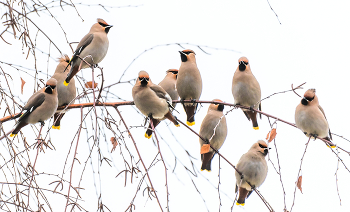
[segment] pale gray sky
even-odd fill
[[[52,10],[66,32],[69,42],[78,42],[88,31],[97,18],[102,18],[109,24],[114,25],[108,35],[110,44],[107,56],[99,65],[104,68],[105,85],[109,85],[119,80],[124,70],[139,54],[152,47],[161,45],[142,54],[128,69],[121,81],[135,79],[140,70],[146,70],[154,83],[159,83],[165,75],[165,71],[171,68],[179,68],[181,60],[178,51],[183,49],[177,43],[196,52],[197,64],[202,76],[203,84],[202,101],[218,98],[230,103],[234,102],[231,90],[232,77],[241,56],[248,56],[252,71],[260,84],[263,98],[276,92],[289,90],[292,83],[296,86],[306,81],[305,89],[296,91],[301,95],[309,88],[316,88],[316,93],[325,112],[332,132],[350,138],[347,122],[348,91],[350,87],[348,80],[350,49],[349,13],[350,5],[347,1],[269,1],[278,16],[280,24],[267,1],[178,1],[174,2],[156,1],[100,1],[109,6],[141,5],[137,7],[108,8],[108,12],[101,8],[76,5],[84,23],[73,9],[66,7],[64,11],[58,8]],[[219,211],[218,180],[218,155],[212,161],[212,173],[200,172],[198,177],[191,176],[181,164],[191,167],[191,162],[185,151],[192,155],[195,169],[200,170],[199,139],[183,126],[176,128],[166,120],[157,127],[160,139],[160,145],[168,167],[169,205],[171,211]],[[311,140],[302,165],[303,194],[297,189],[293,211],[350,211],[349,173],[340,163],[338,174],[338,183],[342,206],[340,207],[336,184],[337,157],[319,140]],[[79,203],[89,211],[96,211],[98,195],[102,192],[102,202],[112,211],[125,211],[136,191],[137,185],[142,176],[138,175],[130,184],[130,174],[124,188],[124,176],[114,177],[125,168],[119,149],[112,153],[109,139],[113,134],[105,128],[107,143],[102,139],[99,144],[104,156],[112,160],[112,168],[104,162],[99,168],[95,146],[92,156],[93,172],[89,161],[80,187],[84,187],[80,194],[85,201]],[[278,121],[276,142],[286,196],[287,210],[291,208],[300,163],[308,138],[299,130]],[[267,117],[259,121],[260,130],[254,131],[241,110],[235,110],[227,114],[228,136],[220,152],[234,164],[258,139],[264,139],[270,128]],[[61,131],[49,131],[57,151],[48,150],[38,156],[37,172],[61,174],[69,147],[80,122],[79,108],[68,112],[62,122]],[[273,96],[262,102],[262,111],[293,123],[295,108],[301,100],[293,92]],[[266,180],[259,190],[275,211],[283,211],[284,199],[280,179],[271,162],[267,162],[269,170]],[[235,182],[234,171],[225,161],[221,159],[221,211],[230,211],[235,194]],[[38,16],[30,15],[55,42],[63,52],[72,55],[59,26],[47,15]],[[21,44],[11,40],[13,45],[9,46],[1,42],[1,60],[34,69],[32,57],[26,60],[26,51],[21,52]],[[152,141],[144,138],[144,128],[131,128],[144,162],[149,166],[158,150]],[[166,204],[166,195],[163,164],[159,163],[149,171],[164,211]],[[73,186],[77,185],[89,152],[84,130],[78,148],[78,157],[81,164],[75,162],[73,172]],[[19,85],[15,84],[13,92],[24,101],[33,93],[33,78],[2,65],[12,72],[15,83],[20,83],[20,76],[27,81],[24,94],[20,94]],[[131,106],[124,106],[120,108],[128,126],[141,126],[145,120]],[[269,211],[254,192],[247,200],[244,207],[234,207],[232,211]],[[149,200],[142,195],[142,189],[135,199],[136,211],[160,211],[155,199]],[[52,74],[57,64],[52,58],[47,69],[47,55],[37,53],[38,70]],[[132,100],[130,83],[112,87],[111,92],[126,100]],[[208,105],[204,104],[196,115],[196,125],[192,128],[199,133],[200,124],[206,113]],[[65,197],[47,195],[57,199],[52,211],[62,211],[65,205]],[[48,41],[39,33],[37,41],[39,48],[48,53]],[[335,136],[333,142],[350,151],[350,143]],[[35,135],[28,125],[23,131],[28,136],[27,141],[33,144]],[[271,143],[270,157],[274,165],[278,166],[275,146]],[[47,185],[56,178],[42,176],[42,186],[54,189],[53,185]],[[91,81],[91,70],[85,69],[79,75]],[[181,106],[177,105],[178,118],[185,121],[185,114]],[[70,154],[64,176],[68,181],[72,154]],[[125,138],[128,147],[138,160],[130,138]],[[349,156],[342,152],[340,156],[346,164],[350,164]],[[60,55],[51,45],[51,56],[56,59]],[[14,122],[4,124],[5,129],[11,129]],[[179,160],[173,173],[175,161],[173,152]],[[109,109],[115,119],[119,120],[117,113]],[[199,45],[210,54],[206,54],[195,45]],[[193,185],[191,179],[195,182],[201,197]],[[208,46],[226,50],[217,50],[203,46]],[[33,160],[36,151],[32,151]],[[67,192],[67,185],[62,192]],[[171,135],[170,129],[176,138]],[[231,108],[226,107],[225,112]]]

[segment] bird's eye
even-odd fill
[[[51,86],[52,89],[55,89],[57,87],[55,86]]]
[[[101,22],[97,22],[103,27],[109,26],[106,24]]]
[[[313,100],[314,98],[315,97],[309,98],[311,97],[305,97],[305,99],[309,101],[309,102]]]
[[[267,148],[267,147],[262,145],[262,144],[259,143],[259,147],[265,149],[263,148]]]

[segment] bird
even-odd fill
[[[150,122],[151,120],[154,124],[154,120],[160,121],[158,119],[166,118],[173,122],[177,127],[180,126],[178,122],[170,112],[169,107],[172,107],[172,100],[168,93],[160,86],[152,83],[148,73],[145,71],[140,71],[137,78],[136,83],[132,89],[132,95],[134,102],[135,106],[141,111],[141,113],[150,118]],[[146,131],[145,136],[146,138],[150,138]]]
[[[209,106],[207,114],[203,120],[201,124],[199,134],[199,135],[206,140],[204,141],[199,137],[200,148],[205,144],[211,143],[209,144],[217,150],[219,150],[223,144],[226,138],[227,134],[227,128],[226,119],[223,113],[224,104],[213,103]],[[211,147],[209,152],[201,155],[202,166],[201,167],[201,171],[206,170],[209,172],[211,171],[211,162],[213,157],[215,153]],[[214,99],[213,101],[218,102],[223,102],[218,99]],[[215,134],[213,133],[215,128]]]
[[[316,137],[318,136],[327,140],[331,141],[332,137],[328,122],[326,118],[325,113],[323,109],[319,104],[318,98],[316,95],[316,89],[308,89],[304,94],[304,96],[299,104],[296,108],[295,113],[295,121],[296,125],[307,137],[312,136]],[[336,146],[332,145],[330,146],[334,148]]]
[[[232,92],[234,99],[234,104],[239,105],[246,106],[254,109],[258,109],[258,107],[261,112],[261,101],[260,103],[261,95],[261,91],[260,86],[258,82],[252,73],[248,59],[245,57],[240,57],[238,61],[239,64],[234,74],[232,82]],[[242,109],[247,118],[252,121],[253,129],[258,130],[259,128],[257,121],[257,112],[247,109]],[[260,118],[261,120],[261,113]]]
[[[263,140],[259,140],[258,142],[254,143],[247,153],[243,154],[237,164],[236,169],[243,175],[240,175],[237,171],[235,172],[236,182],[236,187],[235,192],[239,191],[239,196],[236,204],[244,206],[246,197],[247,199],[255,188],[259,187],[265,180],[267,175],[268,169],[267,163],[265,157],[268,153],[269,149],[267,145]],[[250,185],[247,183],[249,181]]]
[[[166,75],[165,77],[158,85],[162,87],[170,96],[172,100],[178,100],[179,96],[176,89],[176,83],[178,71],[177,69],[170,69],[166,71]],[[153,130],[152,129],[151,123],[150,123],[146,132],[147,138],[151,138]],[[161,119],[154,119],[153,121],[154,129],[160,122],[161,121],[165,119],[165,118]],[[172,107],[175,108],[176,104],[177,103],[172,103]]]
[[[78,45],[74,53],[74,54],[69,63],[70,67],[70,70],[63,84],[67,86],[71,80],[76,74],[79,70],[90,67],[86,63],[82,61],[79,57],[83,58],[87,62],[91,65],[95,66],[103,60],[107,53],[109,45],[109,41],[107,35],[112,26],[107,24],[104,20],[99,18],[96,23],[92,26],[88,34],[84,36]]]
[[[63,106],[74,103],[76,95],[76,91],[75,80],[74,78],[71,79],[69,85],[64,87],[63,83],[65,79],[67,76],[68,72],[64,72],[65,68],[69,63],[69,58],[67,55],[63,55],[60,59],[59,57],[59,63],[56,68],[54,75],[51,77],[57,80],[58,105],[58,107]],[[54,129],[60,129],[60,121],[67,111],[68,110],[57,110],[55,114],[54,115],[54,123],[52,127]]]
[[[53,116],[56,111],[58,105],[57,88],[56,89],[57,84],[57,80],[51,77],[46,83],[45,87],[36,92],[30,97],[20,113],[20,118],[19,118],[15,127],[10,136],[12,137],[16,135],[20,131],[22,127],[26,126],[28,124],[34,124],[40,122],[43,127],[45,121]]]
[[[194,101],[199,99],[201,95],[202,91],[202,81],[200,73],[196,63],[195,52],[192,50],[187,49],[179,52],[181,57],[181,65],[178,72],[178,76],[176,86],[179,96],[181,100],[190,100]],[[184,109],[187,115],[187,125],[191,126],[195,124],[194,118],[196,111],[197,107],[197,103],[183,103]]]

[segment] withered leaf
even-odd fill
[[[118,144],[118,143],[115,137],[111,137],[111,139],[110,139],[112,143],[113,147],[111,151],[112,153],[114,151]]]
[[[268,142],[271,142],[274,138],[275,140],[276,134],[277,136],[276,130],[274,127],[267,135],[266,140],[268,140]]]
[[[85,85],[86,88],[92,88],[92,81],[88,81],[90,82],[86,82]],[[95,89],[98,85],[98,83],[94,82],[94,87]]]
[[[300,193],[304,193],[302,191],[302,176],[299,176],[297,183],[297,185],[298,189],[302,192]]]
[[[200,154],[204,154],[209,152],[210,148],[210,144],[203,144],[202,148],[201,146]]]
[[[26,82],[21,78],[20,77],[21,81],[21,94],[23,94],[23,89]]]

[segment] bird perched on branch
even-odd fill
[[[240,175],[237,171],[235,172],[236,182],[236,188],[235,192],[239,191],[239,196],[236,204],[244,206],[246,197],[247,199],[255,188],[259,187],[264,181],[267,175],[268,169],[267,163],[265,157],[268,153],[268,148],[267,144],[262,140],[257,141],[259,142],[254,143],[247,153],[243,154],[237,164],[236,169],[243,175]],[[247,183],[249,181],[250,185]]]
[[[181,100],[199,100],[202,90],[202,81],[201,76],[196,63],[195,52],[191,50],[182,50],[184,51],[179,51],[181,56],[181,65],[179,69],[177,82],[176,87]],[[187,115],[187,123],[190,127],[195,124],[194,116],[197,108],[197,103],[183,103],[183,106]]]
[[[176,83],[178,71],[177,69],[170,69],[168,70],[167,70],[165,78],[158,84],[160,86],[168,93],[172,100],[178,100],[179,96],[176,89]],[[147,138],[151,138],[152,134],[152,127],[150,123],[149,125],[145,135]],[[153,119],[153,123],[154,127],[155,128],[160,122],[161,121],[165,119],[165,117],[162,119]],[[176,104],[177,103],[172,103],[172,107],[175,108]],[[171,109],[170,109],[171,111],[173,110]]]
[[[57,81],[58,104],[58,106],[65,106],[69,104],[73,104],[76,96],[76,91],[75,82],[74,78],[71,79],[69,85],[67,86],[63,85],[63,83],[66,78],[68,74],[69,73],[64,71],[66,67],[70,68],[69,63],[69,58],[66,54],[60,58],[59,59],[59,63],[56,68],[54,75],[51,77],[56,79]],[[54,115],[54,123],[52,127],[54,129],[60,129],[60,122],[62,118],[67,111],[68,110],[57,110],[55,114]]]
[[[57,85],[57,79],[52,78],[47,81],[46,86],[33,94],[28,100],[26,104],[22,109],[20,117],[17,122],[16,126],[10,136],[12,137],[16,135],[20,130],[20,129],[28,124],[34,124],[39,122],[43,125],[46,120],[53,116],[56,110],[58,105],[58,101],[56,85]]]
[[[323,109],[319,104],[318,98],[315,93],[317,91],[314,89],[308,89],[305,93],[303,98],[299,104],[296,108],[295,114],[295,118],[296,126],[304,132],[307,137],[312,136],[316,137],[318,136],[327,140],[331,141],[332,138],[328,123]],[[335,147],[333,144],[331,147]]]
[[[71,66],[70,70],[64,82],[64,85],[68,86],[69,82],[76,74],[81,69],[87,68],[90,66],[83,61],[79,57],[83,58],[87,62],[92,66],[94,66],[101,62],[104,58],[106,56],[109,45],[109,43],[107,35],[112,25],[108,25],[103,19],[97,19],[97,23],[94,24],[87,35],[85,35],[79,43],[74,53],[74,54],[69,63]]]
[[[164,90],[161,86],[153,84],[150,79],[149,74],[145,71],[140,71],[138,77],[134,86],[132,90],[132,94],[135,105],[141,112],[141,113],[150,118],[150,121],[155,122],[160,120],[158,119],[166,118],[173,122],[175,126],[179,126],[179,124],[170,112],[169,107],[172,108],[172,100],[168,93]],[[149,138],[147,131],[144,137]]]
[[[235,104],[249,107],[255,109],[261,110],[261,102],[260,104],[261,94],[260,85],[252,73],[248,59],[245,57],[241,57],[238,61],[239,64],[234,74],[232,82],[232,92],[234,99]],[[252,120],[253,129],[258,130],[259,128],[257,121],[257,113],[251,110],[247,109],[242,109],[248,120]],[[261,120],[261,113],[260,118]]]
[[[213,148],[219,150],[223,144],[226,138],[227,134],[227,128],[226,119],[223,113],[224,105],[218,104],[212,103],[214,104],[210,104],[207,114],[203,120],[201,124],[200,130],[199,134],[207,141],[204,141],[199,137],[200,147],[206,144],[210,143]],[[211,170],[211,162],[213,157],[215,153],[211,147],[209,152],[202,154],[201,157],[202,162],[201,171],[206,170],[210,172]],[[222,102],[222,101],[218,99],[214,99],[213,101]]]

